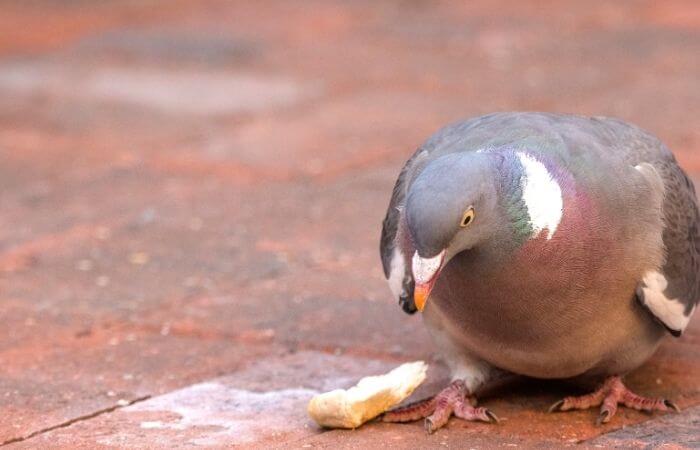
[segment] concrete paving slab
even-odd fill
[[[352,386],[362,375],[382,373],[392,368],[394,364],[379,360],[304,351],[279,357],[259,359],[250,363],[248,367],[234,374],[200,383],[137,403],[93,419],[99,422],[101,430],[119,430],[109,434],[102,432],[95,434],[93,421],[79,423],[47,433],[22,443],[29,446],[49,444],[68,445],[77,441],[98,446],[145,446],[168,447],[256,445],[271,446],[321,433],[321,431],[306,414],[306,405],[312,396],[324,391]]]

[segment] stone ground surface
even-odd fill
[[[385,286],[377,253],[379,227],[395,177],[404,160],[423,139],[445,122],[496,110],[545,110],[621,116],[655,132],[676,151],[680,162],[697,178],[700,174],[700,5],[696,0],[616,2],[552,1],[491,2],[365,1],[176,1],[0,1],[0,284],[0,443],[11,448],[184,447],[197,445],[307,448],[572,447],[700,448],[700,325],[697,320],[681,340],[669,340],[652,360],[629,377],[629,385],[644,394],[673,397],[685,409],[681,415],[651,417],[623,410],[610,425],[594,427],[594,411],[547,416],[545,407],[572,390],[563,385],[523,380],[482,400],[505,420],[498,426],[453,422],[435,435],[427,436],[420,425],[371,424],[354,431],[321,431],[305,416],[305,404],[314,393],[355,383],[361,376],[382,372],[411,359],[434,361],[424,395],[439,388],[446,376],[417,317],[403,316]]]

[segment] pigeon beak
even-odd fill
[[[442,268],[444,264],[446,250],[442,250],[437,256],[430,258],[423,258],[415,251],[412,260],[412,271],[415,283],[414,294],[414,303],[419,311],[423,311],[424,307]]]
[[[427,283],[421,284],[416,283],[414,290],[414,302],[418,310],[422,312],[423,311],[429,295],[432,290],[435,281],[432,281]]]

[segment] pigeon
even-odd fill
[[[451,372],[452,382],[436,396],[386,413],[383,421],[402,422],[424,419],[429,433],[445,425],[452,415],[465,420],[495,422],[499,418],[488,409],[476,407],[475,391],[506,374],[586,382],[597,388],[589,395],[566,398],[554,404],[549,411],[565,411],[600,407],[599,424],[610,421],[619,405],[649,412],[679,410],[671,400],[638,396],[626,387],[622,377],[648,360],[666,335],[681,336],[698,304],[700,288],[700,221],[694,186],[669,149],[653,135],[615,118],[528,112],[506,112],[487,115],[448,125],[429,138],[406,163],[398,176],[383,224],[380,249],[384,272],[394,296],[408,315],[421,310],[423,322]]]

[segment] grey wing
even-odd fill
[[[660,158],[652,163],[663,183],[664,188],[663,211],[664,221],[663,240],[666,256],[665,262],[659,274],[651,274],[644,278],[637,289],[638,299],[675,336],[681,335],[694,311],[700,295],[700,215],[693,183],[677,164],[675,160],[669,153],[664,157]]]
[[[414,284],[410,264],[410,255],[406,254],[406,249],[401,246],[397,238],[397,234],[401,217],[401,210],[404,204],[408,185],[420,161],[427,157],[427,150],[418,149],[403,167],[396,181],[386,215],[384,219],[380,241],[380,252],[384,273],[389,282],[394,294],[398,296],[399,304],[406,313],[413,314],[417,311],[413,298]]]
[[[694,311],[700,295],[700,218],[695,190],[692,182],[679,166],[670,150],[655,137],[637,127],[616,119],[599,117],[593,119],[615,138],[611,139],[616,151],[622,152],[628,163],[642,170],[654,190],[660,195],[663,223],[662,240],[666,259],[658,271],[647,273],[637,286],[637,299],[675,336],[681,335]]]

